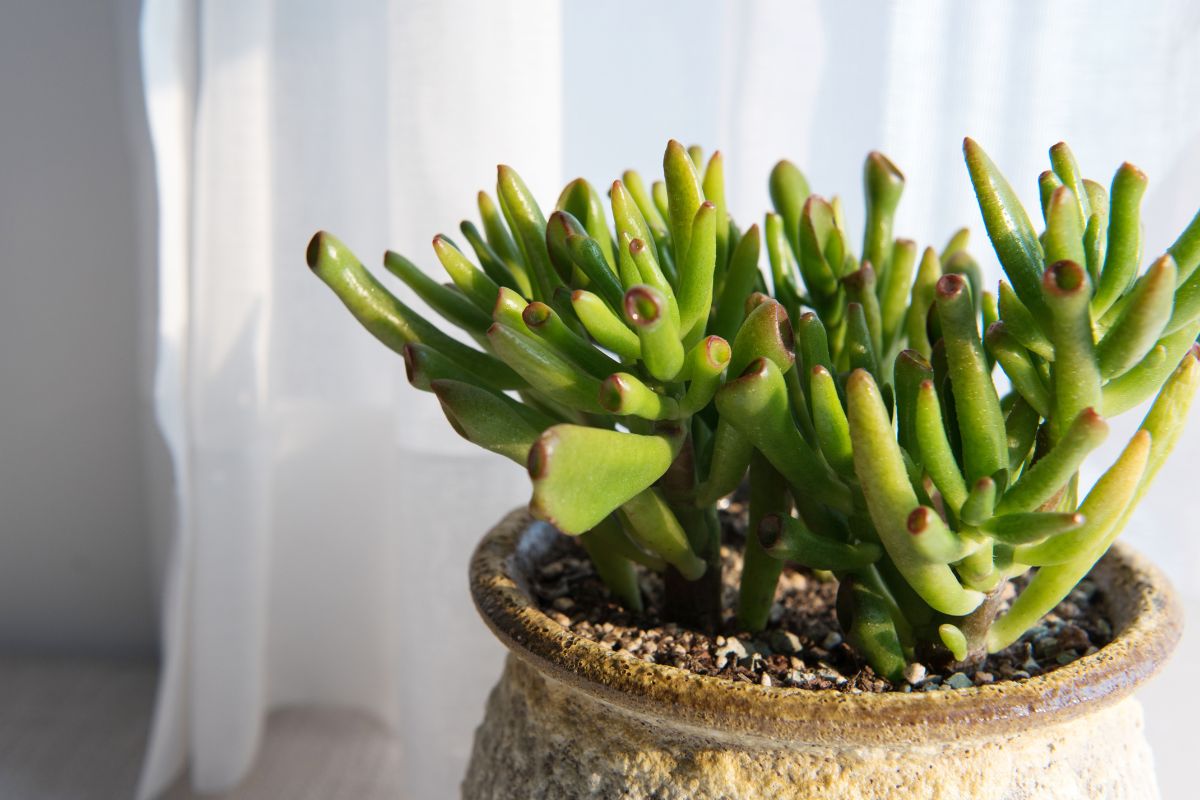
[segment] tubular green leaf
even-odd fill
[[[777,163],[770,173],[769,182],[769,191],[773,206],[778,214],[783,218],[785,231],[789,242],[794,249],[799,249],[799,235],[798,228],[802,211],[810,194],[808,182],[802,172],[791,162],[784,160]]]
[[[1039,414],[1019,394],[1014,400],[1005,418],[1006,443],[1009,462],[1009,475],[1015,475],[1027,458],[1034,443],[1041,419]]]
[[[793,250],[786,239],[786,234],[781,218],[776,214],[767,214],[764,223],[764,233],[769,265],[771,269],[773,292],[776,298],[789,307],[796,308],[799,303],[799,292],[796,285]]]
[[[804,202],[798,222],[798,242],[797,251],[800,269],[804,282],[810,293],[819,298],[825,298],[835,293],[837,286],[837,277],[841,271],[841,256],[831,264],[827,257],[827,251],[836,234],[836,224],[832,207],[821,197],[814,195]]]
[[[718,216],[716,206],[709,202],[704,202],[700,206],[692,222],[689,249],[680,266],[678,302],[680,311],[680,328],[687,342],[692,343],[702,336],[708,321],[712,303],[714,273],[717,262],[716,237]]]
[[[980,146],[968,137],[964,142],[964,155],[986,227],[1000,262],[1020,299],[1037,317],[1045,314],[1045,306],[1040,287],[1043,260],[1042,249],[1026,212],[1009,184]]]
[[[972,552],[979,545],[962,538],[950,529],[934,509],[927,506],[918,506],[909,514],[905,523],[915,552],[928,562],[936,564],[947,564],[961,560]]]
[[[799,433],[792,419],[785,380],[778,366],[768,358],[758,358],[736,379],[725,384],[716,394],[715,401],[723,422],[727,420],[756,448],[760,451],[798,492],[820,496],[824,505],[846,512],[850,510],[850,492]]]
[[[1200,333],[1200,322],[1194,322],[1189,326],[1162,338],[1143,361],[1123,375],[1108,382],[1103,388],[1103,407],[1105,415],[1109,417],[1115,416],[1138,405],[1155,394],[1193,344]]]
[[[1044,220],[1048,220],[1050,203],[1054,192],[1063,186],[1061,179],[1050,169],[1041,173],[1038,180],[1040,201]]]
[[[969,651],[966,636],[960,628],[950,623],[944,623],[938,627],[939,638],[955,660],[960,661],[966,659]]]
[[[964,524],[976,528],[992,515],[996,500],[997,488],[995,481],[989,477],[980,477],[972,486],[965,501],[962,506],[960,514]]]
[[[951,237],[941,252],[940,259],[943,263],[956,253],[962,251],[966,251],[970,240],[970,232],[969,228],[964,227],[957,230]]]
[[[606,219],[607,214],[601,196],[590,183],[580,177],[566,185],[558,200],[557,208],[569,213],[582,223],[588,235],[596,241],[610,270],[615,273],[616,261],[613,245],[613,238]]]
[[[604,378],[611,374],[619,367],[618,363],[592,346],[591,344],[568,328],[555,311],[549,305],[536,301],[527,305],[522,313],[522,318],[528,330],[541,338],[554,350],[585,369],[596,378]]]
[[[1081,264],[1086,264],[1086,256],[1083,245],[1084,223],[1079,217],[1079,204],[1072,190],[1064,185],[1053,192],[1047,212],[1047,225],[1043,243],[1046,263],[1066,260]]]
[[[680,315],[677,300],[674,290],[655,259],[652,248],[639,239],[632,239],[627,244],[627,249],[637,270],[641,283],[651,286],[658,290],[666,300],[670,315],[674,325],[679,327]]]
[[[715,225],[716,229],[716,267],[715,274],[719,277],[724,275],[728,261],[730,247],[729,238],[730,233],[725,192],[723,157],[720,151],[715,151],[709,160],[703,176],[702,188],[704,197],[715,205],[716,215]]]
[[[942,496],[944,503],[955,515],[959,514],[968,496],[968,489],[958,465],[948,438],[937,393],[932,380],[924,380],[919,385],[916,398],[915,419],[916,454],[925,470]]]
[[[942,275],[941,264],[933,248],[926,248],[923,254],[912,291],[910,304],[905,317],[905,328],[909,347],[926,358],[930,356],[932,348],[928,333],[928,323],[929,311],[933,307],[937,282]]]
[[[651,230],[634,199],[621,181],[616,181],[611,185],[610,198],[616,231],[616,237],[619,248],[625,236],[631,240],[636,239],[653,244],[654,241]],[[622,256],[618,252],[618,259]]]
[[[733,251],[710,331],[728,340],[735,336],[745,316],[744,305],[746,298],[750,295],[759,276],[758,263],[760,255],[761,239],[758,225],[753,225],[743,234]]]
[[[992,653],[998,652],[1011,644],[1069,594],[1100,558],[1119,526],[1110,524],[1097,542],[1070,561],[1041,567],[1005,614],[994,623],[987,636],[987,650]],[[1138,450],[1142,450],[1141,458],[1144,462],[1150,436],[1144,432],[1139,432],[1118,461],[1118,465],[1129,455],[1130,462],[1136,460]],[[1090,528],[1095,535],[1096,519],[1081,506],[1081,511],[1087,519],[1081,527],[1060,536],[1076,538],[1080,532]],[[1041,544],[1018,548],[1017,553],[1037,547],[1048,547],[1060,537],[1054,537]],[[1105,505],[1117,505],[1122,498],[1105,496]],[[1097,492],[1094,488],[1088,499]]]
[[[570,285],[580,285],[572,279],[578,278],[573,256],[567,243],[567,237],[586,237],[587,233],[581,222],[568,212],[560,209],[553,212],[547,221],[546,228],[546,246],[550,261],[560,279]],[[581,276],[586,279],[582,285],[587,286],[588,275]]]
[[[1005,322],[1006,329],[1027,349],[1048,361],[1053,361],[1055,356],[1053,346],[1039,323],[1016,295],[1010,285],[1003,281],[999,284],[998,303],[1000,319]]]
[[[527,467],[534,486],[530,509],[534,516],[553,524],[565,533],[576,535],[592,528],[616,509],[647,489],[664,474],[678,453],[683,440],[682,435],[642,435],[605,429],[566,424],[549,427],[540,435],[529,451]],[[669,560],[667,553],[654,550]]]
[[[933,379],[933,370],[927,360],[919,353],[914,350],[904,350],[897,357],[894,364],[894,375],[893,382],[896,398],[897,435],[900,446],[916,460],[921,461],[916,424],[919,387],[922,383]]]
[[[1051,401],[1050,392],[1029,353],[1008,331],[1004,322],[996,322],[988,328],[985,339],[987,351],[999,364],[1010,380],[1014,389],[1043,417],[1051,417]]]
[[[493,308],[500,287],[481,270],[474,265],[445,237],[438,235],[433,240],[433,246],[439,260],[455,284],[480,310],[489,311]]]
[[[637,336],[612,309],[605,301],[593,293],[577,289],[572,295],[572,307],[586,330],[601,346],[615,353],[625,362],[632,362],[638,360],[641,354],[641,345]]]
[[[1200,317],[1200,271],[1194,271],[1192,275],[1178,287],[1175,295],[1171,317],[1163,332],[1163,336],[1168,336],[1194,324]]]
[[[545,217],[528,189],[516,171],[505,165],[499,165],[498,170],[497,191],[501,208],[514,231],[524,261],[530,268],[535,299],[547,301],[552,297],[555,289],[562,284],[550,263],[545,241],[546,229]]]
[[[869,336],[872,351],[878,359],[883,353],[883,333],[882,316],[876,289],[877,281],[875,270],[869,262],[864,262],[861,268],[843,277],[841,282],[845,288],[848,302],[860,304]]]
[[[496,322],[488,329],[487,336],[493,350],[503,361],[532,386],[548,397],[571,408],[592,413],[603,413],[598,401],[600,381],[537,338]]]
[[[739,587],[737,618],[739,627],[753,632],[762,631],[768,621],[783,563],[766,552],[754,532],[758,531],[763,520],[769,515],[788,514],[791,508],[786,482],[761,454],[756,453],[751,457],[749,484],[749,521],[743,560],[743,572]]]
[[[731,359],[732,350],[729,344],[721,337],[709,336],[694,345],[688,353],[684,371],[688,382],[686,393],[680,404],[682,414],[690,415],[698,412],[708,405],[721,383],[721,378]]]
[[[1131,502],[1144,474],[1150,450],[1151,436],[1146,430],[1138,430],[1118,459],[1095,484],[1079,508],[1079,512],[1085,517],[1085,522],[1073,530],[1059,534],[1039,544],[1018,547],[1013,557],[1021,563],[1038,566],[1067,563],[1091,551],[1101,543]]]
[[[495,304],[492,310],[492,318],[494,322],[502,324],[520,332],[527,332],[523,317],[523,313],[528,304],[517,292],[506,287],[502,287],[498,293]]]
[[[882,554],[881,548],[874,543],[866,542],[852,544],[838,541],[815,533],[800,520],[785,513],[775,513],[764,517],[757,527],[757,541],[770,556],[776,559],[790,561],[813,569],[840,572],[860,569],[878,561]]]
[[[554,424],[551,419],[518,403],[506,396],[461,381],[440,379],[431,382],[431,389],[438,399],[444,413],[454,430],[467,440],[490,451],[497,453],[519,464],[525,464],[531,447],[542,431]]]
[[[1050,311],[1050,336],[1055,348],[1056,358],[1053,371],[1055,402],[1055,414],[1050,419],[1052,435],[1056,440],[1084,408],[1101,406],[1101,375],[1096,356],[1089,314],[1089,301],[1091,290],[1086,270],[1075,261],[1058,261],[1046,270],[1043,281],[1043,296]]]
[[[426,344],[487,384],[502,390],[525,388],[526,382],[496,358],[468,347],[446,335],[396,298],[369,273],[343,243],[328,233],[320,232],[313,237],[306,251],[306,259],[313,272],[333,290],[360,323],[380,341],[394,351],[402,354],[404,345],[411,342]]]
[[[404,282],[431,308],[450,322],[474,334],[482,334],[492,322],[489,315],[461,293],[432,279],[410,261],[399,254],[391,251],[386,251],[384,259],[385,268]]]
[[[625,295],[623,306],[626,321],[635,329],[641,343],[641,358],[650,374],[658,380],[667,381],[673,380],[679,373],[684,363],[685,354],[679,336],[679,331],[672,318],[664,295],[654,287],[641,285],[630,288]]]
[[[803,367],[810,370],[819,365],[833,374],[834,368],[829,348],[826,330],[817,315],[811,312],[804,312],[799,318],[795,327],[795,335],[796,357]]]
[[[1034,512],[1021,512],[994,516],[982,523],[979,529],[1002,543],[1013,546],[1039,542],[1050,536],[1078,529],[1087,519],[1079,512],[1062,512],[1036,511]]]
[[[892,162],[880,153],[874,151],[868,154],[864,167],[864,185],[866,205],[866,220],[863,247],[863,262],[869,262],[880,275],[887,275],[893,243],[893,228],[894,216],[904,187],[905,177]]]
[[[680,416],[679,404],[675,399],[656,392],[648,387],[635,376],[624,372],[617,372],[602,380],[599,397],[600,405],[607,411],[614,414],[626,416],[630,415],[650,420],[672,419]]]
[[[511,268],[483,237],[476,227],[469,221],[465,220],[460,223],[460,230],[473,249],[485,273],[498,285],[518,291],[526,297],[531,296],[531,287],[523,272],[519,274]]]
[[[895,683],[902,682],[906,661],[895,615],[896,609],[879,587],[870,585],[862,573],[846,578],[838,587],[838,618],[850,644],[864,657],[876,673]]]
[[[730,375],[738,375],[754,360],[760,357],[767,357],[778,367],[781,373],[789,370],[795,359],[794,336],[786,311],[780,303],[768,298],[751,311],[739,329],[733,342],[729,370]]]
[[[835,380],[825,367],[818,365],[810,369],[811,403],[813,425],[821,451],[834,470],[843,476],[853,476],[853,455],[847,419],[839,397]]]
[[[636,204],[643,218],[650,229],[656,243],[662,243],[668,240],[669,234],[667,224],[664,217],[655,206],[654,202],[640,174],[633,170],[626,170],[622,175],[622,183]]]
[[[1078,471],[1087,455],[1102,443],[1108,435],[1109,427],[1102,417],[1092,408],[1086,408],[1079,414],[1057,443],[1031,467],[1006,491],[996,509],[998,515],[1035,511],[1052,500]]]
[[[683,146],[677,140],[669,140],[664,156],[663,167],[668,199],[669,216],[668,220],[672,245],[679,259],[684,259],[689,252],[693,222],[704,199],[701,183],[696,167]]]
[[[573,262],[589,279],[589,288],[600,296],[613,308],[620,308],[624,290],[616,275],[609,269],[599,243],[587,236],[570,235],[566,237],[565,243],[569,251]]]
[[[482,387],[486,386],[480,379],[427,345],[412,342],[403,346],[403,355],[408,380],[413,387],[422,391],[432,391],[431,382],[440,379],[450,379]]]
[[[1183,429],[1200,380],[1200,345],[1193,345],[1165,383],[1140,426],[1153,437],[1146,476],[1152,477],[1161,466]],[[1140,491],[1144,491],[1148,481],[1144,481]]]
[[[1058,142],[1050,148],[1049,155],[1052,168],[1065,187],[1070,189],[1076,206],[1080,229],[1082,230],[1083,223],[1091,214],[1089,199],[1085,188],[1083,176],[1073,153],[1065,142]],[[1057,260],[1048,258],[1050,262]]]
[[[579,539],[601,579],[609,590],[625,608],[636,613],[643,611],[643,604],[636,571],[632,562],[622,552],[622,548],[633,548],[617,519],[611,514],[593,528],[580,535]]]
[[[1110,211],[1104,263],[1099,283],[1092,301],[1092,308],[1095,318],[1100,318],[1125,291],[1136,275],[1141,247],[1141,231],[1140,206],[1148,181],[1144,173],[1134,166],[1126,162],[1120,166],[1113,178]]]
[[[726,419],[722,417],[718,422],[714,437],[710,471],[703,482],[697,488],[695,493],[696,505],[702,507],[708,506],[737,489],[746,474],[754,448],[751,442],[745,437]]]
[[[486,192],[480,191],[477,196],[477,203],[483,225],[487,243],[500,257],[508,268],[522,284],[521,289],[523,294],[530,296],[531,290],[531,280],[519,249],[514,241],[500,210]]]
[[[883,351],[889,351],[898,338],[908,307],[909,292],[916,260],[917,244],[910,239],[897,239],[894,245],[888,268],[879,287],[881,317],[884,343]]]
[[[906,525],[907,518],[919,504],[914,492],[879,389],[868,372],[857,369],[847,380],[848,417],[854,448],[855,467],[871,517],[887,552],[907,583],[935,610],[954,616],[963,616],[974,610],[983,599],[982,593],[962,588],[949,566],[927,563],[916,549]]]
[[[1193,274],[1200,262],[1200,211],[1193,218],[1184,231],[1168,249],[1168,253],[1173,257],[1177,265],[1180,281],[1185,280]]]
[[[661,557],[675,568],[688,580],[697,580],[705,573],[708,564],[693,552],[683,529],[675,515],[657,490],[648,489],[638,494],[622,505],[619,514],[628,533],[643,546]]]
[[[652,182],[651,189],[651,194],[654,205],[659,214],[660,218],[664,220],[669,216],[668,200],[666,186],[664,182],[660,180]]]
[[[1124,304],[1121,314],[1096,347],[1096,355],[1102,377],[1109,378],[1123,374],[1140,362],[1155,345],[1170,319],[1175,295],[1177,268],[1172,258],[1168,254],[1156,260],[1134,286],[1128,302]]]
[[[959,432],[962,440],[965,477],[970,483],[1008,468],[1003,412],[985,358],[966,281],[959,275],[950,272],[940,279],[937,286],[937,301],[951,380]]]

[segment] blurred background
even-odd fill
[[[1181,0],[1128,3],[776,2],[417,1],[10,0],[0,7],[0,470],[0,798],[230,797],[427,798],[455,796],[477,721],[504,654],[470,608],[464,572],[473,543],[501,514],[527,498],[522,471],[456,440],[431,398],[408,389],[400,360],[363,333],[303,265],[303,247],[317,228],[333,230],[371,266],[388,246],[434,270],[429,238],[471,216],[476,190],[494,187],[496,163],[511,163],[548,207],[565,180],[581,175],[601,186],[630,166],[657,176],[668,137],[725,153],[732,215],[747,226],[767,210],[766,173],[783,156],[802,166],[817,193],[843,196],[852,231],[861,226],[861,163],[868,149],[882,149],[908,176],[896,231],[938,248],[962,224],[993,283],[999,275],[960,156],[964,134],[980,140],[1034,210],[1048,146],[1067,139],[1087,175],[1105,184],[1124,159],[1151,176],[1144,206],[1148,256],[1161,252],[1200,207],[1200,9]],[[1124,536],[1168,571],[1194,619],[1200,619],[1200,524],[1191,492],[1200,459],[1200,423],[1193,425]],[[1193,624],[1169,668],[1141,694],[1165,798],[1191,797],[1200,641]],[[1093,463],[1111,461],[1121,435]]]

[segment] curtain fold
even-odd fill
[[[229,789],[252,767],[267,710],[287,704],[333,704],[366,710],[396,726],[414,798],[454,795],[487,687],[474,678],[496,672],[502,650],[484,635],[466,596],[465,568],[473,544],[491,522],[528,491],[519,469],[461,443],[445,425],[435,401],[407,387],[401,361],[365,334],[303,264],[307,239],[321,227],[336,233],[373,269],[387,245],[434,266],[429,237],[471,215],[475,190],[493,190],[496,163],[508,159],[543,198],[556,189],[561,178],[561,30],[557,3],[490,2],[196,3],[189,0],[146,0],[142,20],[143,78],[157,173],[160,287],[155,398],[158,426],[172,456],[177,505],[162,603],[163,666],[158,705],[139,796],[152,799],[187,766],[193,788],[204,793]]]

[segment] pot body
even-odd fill
[[[483,540],[472,564],[472,589],[483,617],[511,651],[503,675],[490,696],[463,786],[464,800],[607,798],[668,800],[674,798],[948,798],[1075,800],[1158,797],[1151,755],[1143,733],[1141,708],[1131,691],[1155,670],[1177,642],[1180,626],[1178,605],[1161,575],[1125,549],[1108,556],[1095,576],[1108,599],[1117,638],[1098,652],[1042,677],[969,689],[923,693],[861,694],[751,686],[649,664],[573,635],[546,617],[529,601],[524,579],[555,532],[514,512]]]
[[[634,713],[586,695],[510,655],[500,681],[491,694],[462,789],[467,800],[565,800],[569,798],[648,800],[730,800],[746,798],[872,800],[880,798],[944,798],[948,800],[1093,800],[1097,798],[1152,800],[1158,796],[1150,751],[1143,735],[1141,707],[1134,697],[1061,724],[1040,726],[1021,733],[949,742],[900,741],[893,745],[814,745],[799,741],[775,741],[747,734],[725,735],[679,725],[657,715]]]

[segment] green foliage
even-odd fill
[[[643,607],[636,570],[675,571],[683,623],[704,624],[721,552],[714,505],[749,477],[751,526],[737,610],[740,625],[751,632],[765,627],[784,562],[832,572],[840,582],[838,614],[849,641],[879,674],[896,680],[917,651],[977,660],[1012,643],[1068,593],[1113,542],[1179,435],[1200,377],[1200,217],[1143,273],[1140,215],[1146,177],[1128,163],[1117,169],[1110,192],[1084,177],[1066,144],[1055,145],[1039,182],[1045,230],[1039,235],[1006,179],[978,145],[967,139],[963,151],[987,232],[1008,279],[990,296],[961,228],[941,252],[894,236],[894,219],[906,178],[884,155],[871,153],[864,166],[866,209],[861,256],[854,253],[839,199],[816,196],[798,167],[782,160],[768,178],[774,211],[742,233],[726,212],[723,158],[669,142],[661,180],[649,186],[632,170],[613,183],[607,201],[583,178],[570,182],[547,218],[513,168],[500,166],[495,197],[479,193],[480,225],[460,224],[475,259],[441,234],[432,245],[451,282],[439,284],[402,255],[387,253],[384,266],[477,347],[450,337],[390,293],[335,237],[319,232],[308,247],[307,263],[370,332],[403,356],[412,385],[435,394],[453,428],[469,441],[527,466],[533,487],[530,511],[580,540],[615,597],[633,611]],[[1105,419],[1158,397],[1123,453],[1079,502],[1079,469],[1109,432]],[[997,620],[995,598],[1008,581],[1036,568],[1027,588]]]

